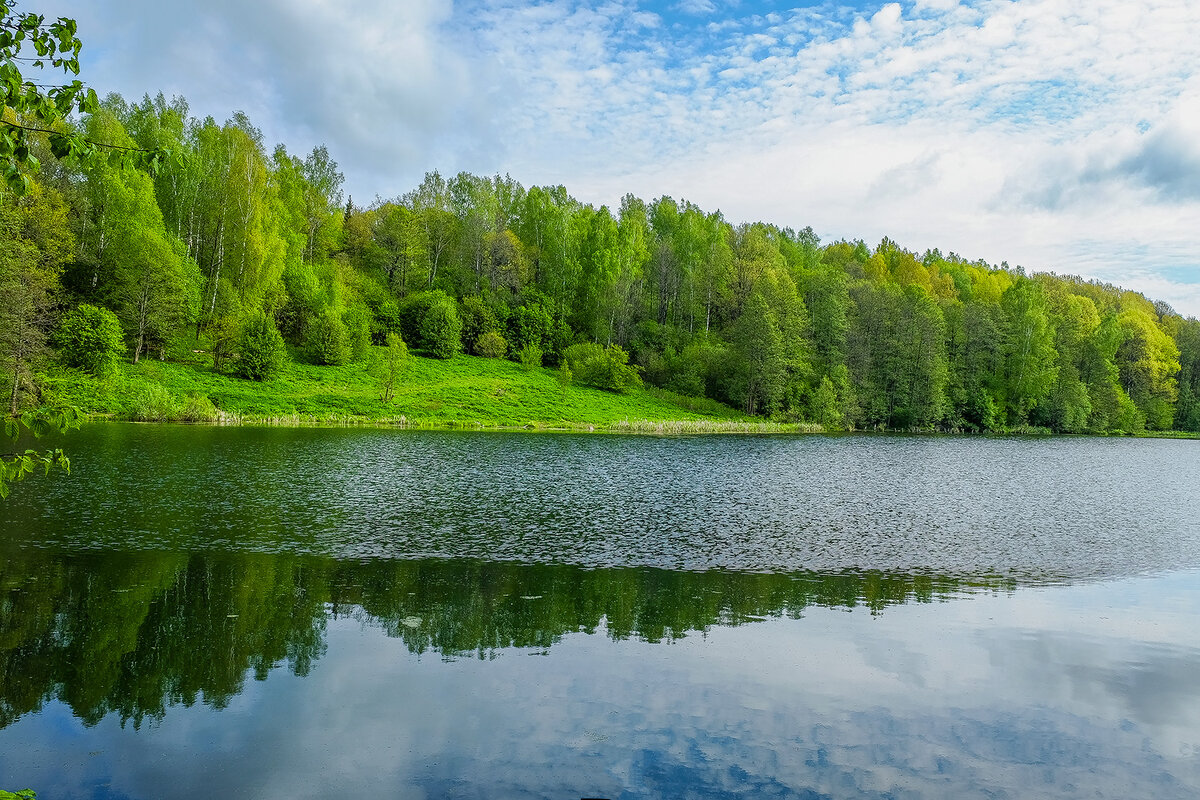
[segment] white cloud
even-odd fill
[[[899,3],[893,2],[885,5],[871,17],[871,25],[874,29],[887,32],[894,32],[900,29],[901,8]]]
[[[699,15],[705,15],[714,13],[717,9],[712,0],[681,0],[677,7],[681,11],[688,14]]]

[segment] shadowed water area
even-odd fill
[[[1200,448],[1192,441],[853,436],[658,437],[98,425],[69,436],[73,476],[21,484],[0,512],[0,789],[34,787],[42,797],[584,797],[1193,797],[1200,787]]]

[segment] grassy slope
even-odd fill
[[[260,383],[215,373],[197,355],[190,364],[147,360],[136,365],[123,364],[117,374],[103,381],[73,371],[59,370],[46,375],[47,400],[77,405],[87,413],[138,419],[188,419],[187,406],[195,409],[189,418],[250,422],[404,422],[411,425],[466,426],[610,427],[655,430],[655,423],[675,422],[674,429],[762,428],[761,423],[713,401],[683,397],[655,390],[639,390],[624,395],[573,385],[564,389],[550,369],[527,370],[510,361],[461,356],[445,361],[415,357],[396,388],[395,400],[385,406],[380,399],[379,381],[361,364],[326,368],[292,362],[278,378]]]

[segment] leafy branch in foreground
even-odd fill
[[[8,496],[11,483],[20,482],[40,468],[48,475],[52,469],[59,468],[70,474],[70,461],[62,449],[56,448],[43,451],[27,449],[23,452],[0,453],[0,500]],[[5,418],[5,436],[15,444],[23,428],[37,439],[54,431],[64,433],[80,425],[82,413],[75,407],[28,411],[16,417]],[[0,800],[7,796],[0,793]]]
[[[30,134],[46,134],[52,155],[60,159],[72,157],[84,162],[93,158],[102,150],[116,161],[152,170],[156,169],[166,155],[165,151],[108,144],[85,136],[59,123],[72,112],[93,113],[100,107],[96,93],[77,79],[61,85],[46,85],[29,80],[22,75],[17,62],[23,62],[38,70],[61,70],[69,76],[79,75],[79,54],[83,43],[76,36],[76,21],[66,18],[47,23],[43,15],[32,13],[16,13],[14,1],[0,0],[0,90],[3,106],[0,110],[0,172],[9,190],[18,195],[25,195],[32,187],[28,172],[36,171],[40,165],[30,146]],[[20,55],[31,47],[36,56]]]

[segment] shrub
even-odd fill
[[[179,406],[172,394],[160,384],[151,382],[139,381],[130,393],[125,409],[126,415],[132,420],[151,422],[162,422],[174,419],[179,412]]]
[[[463,299],[459,309],[459,313],[462,324],[462,338],[464,349],[468,352],[475,355],[483,355],[478,348],[478,343],[481,337],[491,331],[497,331],[499,324],[495,313],[479,296],[470,296]]]
[[[178,411],[177,418],[182,421],[189,422],[211,422],[219,420],[221,416],[220,412],[209,398],[205,394],[195,393],[187,397]]]
[[[628,364],[628,353],[616,345],[611,345],[606,348],[596,343],[580,343],[569,347],[562,353],[562,360],[568,367],[576,382],[612,391],[623,392],[642,385],[637,368]]]
[[[543,356],[543,350],[535,344],[531,343],[522,348],[518,354],[519,360],[525,370],[529,371],[542,366]]]
[[[314,273],[312,265],[307,263],[291,264],[284,269],[282,279],[287,299],[286,303],[279,310],[279,327],[293,345],[298,346],[307,340],[308,328],[326,304],[323,299],[320,281]]]
[[[475,343],[475,351],[477,355],[487,358],[503,358],[506,354],[508,350],[508,344],[500,334],[493,330],[486,332],[479,337]]]
[[[528,345],[535,345],[544,351],[546,347],[552,345],[554,322],[550,315],[543,306],[536,304],[529,304],[513,309],[508,321],[508,339],[514,352],[519,353]]]
[[[107,309],[88,304],[82,304],[70,312],[63,318],[55,338],[55,343],[63,360],[68,366],[76,367],[97,375],[107,373],[114,368],[125,349],[121,325],[115,314]]]
[[[378,306],[374,311],[371,321],[370,331],[372,343],[378,345],[386,345],[388,333],[398,333],[402,330],[400,306],[393,300],[387,300]]]
[[[263,312],[253,312],[242,324],[236,368],[237,373],[243,377],[260,381],[269,379],[282,368],[286,360],[286,353],[283,339],[273,320]]]
[[[405,339],[414,343],[414,347],[434,357],[445,359],[450,358],[461,349],[462,326],[455,301],[441,291],[431,291],[412,296],[406,300],[401,310]]]
[[[310,323],[306,339],[306,353],[309,360],[316,364],[334,366],[344,365],[349,362],[352,354],[347,328],[340,317],[330,309],[326,309]]]

